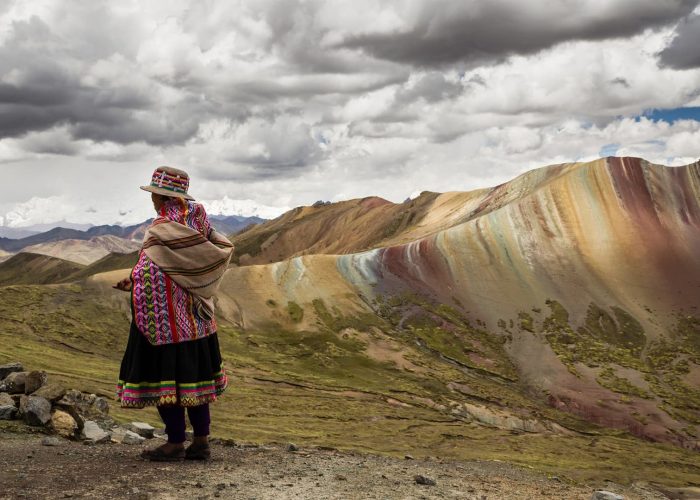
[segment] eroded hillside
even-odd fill
[[[294,330],[319,328],[329,317],[353,319],[337,323],[355,330],[378,328],[384,332],[400,332],[466,367],[514,378],[558,408],[603,425],[625,429],[644,437],[697,449],[700,418],[700,324],[697,307],[700,302],[700,266],[696,258],[700,250],[699,164],[673,168],[653,165],[636,158],[608,158],[585,164],[569,164],[537,170],[496,188],[472,194],[466,208],[452,218],[440,217],[442,224],[450,227],[413,241],[346,255],[309,255],[263,266],[245,266],[230,271],[219,298],[223,316],[246,330],[277,324]],[[429,209],[418,220],[430,219]]]

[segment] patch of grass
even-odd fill
[[[652,395],[646,391],[634,385],[628,380],[622,377],[618,377],[612,367],[605,367],[599,374],[596,379],[600,385],[614,391],[622,394],[635,396],[647,399],[651,399]]]
[[[426,347],[445,357],[466,367],[484,371],[511,380],[517,380],[517,373],[504,348],[508,337],[491,333],[484,329],[471,326],[470,321],[456,309],[445,304],[432,303],[423,298],[411,293],[376,298],[377,311],[380,316],[388,321],[395,330],[407,330],[416,338],[420,339]]]
[[[553,313],[544,321],[545,337],[559,358],[573,374],[577,374],[574,364],[580,362],[592,367],[604,366],[597,380],[599,384],[616,392],[647,398],[660,397],[663,401],[661,408],[678,420],[700,425],[700,390],[683,383],[681,377],[689,371],[689,360],[697,363],[698,353],[691,340],[696,327],[700,322],[689,316],[679,318],[671,339],[662,339],[646,344],[646,338],[638,321],[625,311],[616,307],[612,308],[614,317],[595,304],[589,306],[584,324],[576,333],[568,322],[568,312],[555,301],[547,301]],[[615,364],[641,372],[649,386],[651,393],[635,386],[625,379],[616,376],[610,364]],[[642,357],[644,347],[647,351]]]
[[[303,319],[304,315],[304,309],[295,302],[289,301],[287,305],[287,311],[292,321],[296,323],[300,323]]]
[[[572,373],[578,375],[574,363],[580,362],[592,367],[614,363],[641,371],[647,371],[646,366],[640,358],[640,353],[643,343],[631,344],[618,338],[621,333],[611,316],[595,304],[589,306],[585,324],[576,331],[569,322],[569,313],[561,304],[553,300],[546,300],[552,313],[543,321],[543,329],[548,342],[557,355]],[[611,343],[609,338],[614,338],[615,342]]]
[[[339,311],[329,312],[322,298],[318,298],[311,301],[316,315],[319,320],[319,326],[330,330],[337,333],[346,328],[352,328],[356,330],[365,332],[374,327],[382,328],[387,326],[386,322],[376,315],[371,313],[360,313],[352,315],[344,315]]]
[[[530,332],[534,333],[535,331],[533,318],[527,313],[522,311],[518,313],[519,325],[520,329]]]

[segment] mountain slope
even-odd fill
[[[123,270],[123,278],[128,276],[130,271],[136,263],[138,259],[138,250],[130,253],[111,253],[87,266],[76,271],[64,277],[55,283],[68,283],[82,280],[98,273],[103,273],[115,270]]]
[[[88,240],[82,240],[70,239],[34,245],[23,248],[23,252],[39,254],[51,256],[59,258],[84,265],[89,265],[101,259],[111,253],[120,253],[124,254],[134,252],[140,248],[140,243],[111,235],[95,236]]]
[[[420,239],[485,215],[529,194],[564,175],[577,164],[563,164],[533,170],[507,183],[492,188],[461,192],[434,193],[425,191],[418,198],[395,204],[378,197],[370,197],[308,207],[298,207],[273,220],[264,223],[230,237],[236,246],[236,257],[241,265],[260,264],[276,262],[300,255],[319,254],[348,254],[376,248],[395,246]]]
[[[341,256],[310,255],[264,266],[247,266],[230,270],[219,297],[223,316],[245,328],[261,328],[273,321],[290,328],[311,328],[331,324],[368,328],[377,316],[386,322],[381,329],[405,334],[468,368],[522,383],[552,405],[601,424],[628,430],[642,436],[697,448],[700,419],[700,325],[697,308],[700,303],[700,176],[698,164],[675,168],[657,166],[635,158],[608,158],[585,164],[573,164],[540,169],[480,195],[480,201],[466,213],[466,221],[412,242]],[[293,226],[299,212],[284,215]]]
[[[0,263],[0,286],[20,284],[41,284],[56,283],[70,275],[81,270],[85,266],[53,257],[29,253],[20,253]]]

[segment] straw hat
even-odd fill
[[[172,197],[177,197],[189,200],[195,200],[192,196],[188,195],[187,192],[189,185],[189,175],[184,171],[176,168],[165,166],[155,168],[150,185],[146,186],[140,186],[141,189],[147,191],[161,195]]]

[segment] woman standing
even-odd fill
[[[233,246],[228,239],[216,233],[211,227],[204,208],[188,195],[189,177],[185,171],[169,167],[159,167],[154,171],[150,185],[140,188],[150,192],[157,216],[146,232],[138,261],[129,276],[114,287],[131,292],[132,321],[128,343],[121,365],[116,397],[123,407],[139,408],[155,404],[166,427],[167,443],[157,448],[143,452],[143,458],[156,461],[175,461],[185,459],[207,459],[211,456],[208,440],[210,420],[209,404],[225,391],[227,380],[220,353],[214,316],[213,296],[231,258]],[[194,432],[194,441],[185,450],[185,408]]]

